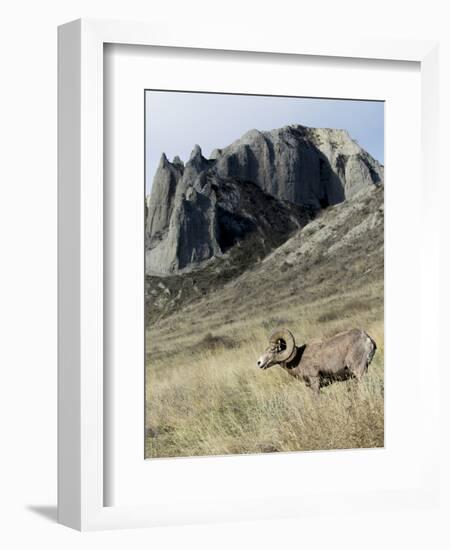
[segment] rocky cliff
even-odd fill
[[[341,202],[359,192],[383,185],[383,167],[365,151],[344,130],[316,129],[296,125],[266,132],[252,130],[223,150],[216,149],[206,160],[197,144],[185,166],[177,156],[171,163],[163,154],[154,179],[146,219],[146,273],[151,274],[168,274],[192,268],[208,260],[226,255],[234,247],[251,238],[258,256],[266,254],[290,237],[293,231],[307,223],[322,209]]]
[[[284,200],[320,208],[341,202],[368,186],[381,184],[383,180],[383,167],[356,143],[345,130],[308,128],[300,125],[292,125],[266,132],[251,130],[225,149],[214,151],[215,169],[219,175],[236,176],[253,181],[267,192]]]

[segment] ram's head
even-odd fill
[[[259,358],[257,362],[257,366],[262,369],[266,369],[274,365],[281,364],[291,360],[295,353],[295,341],[294,337],[290,331],[286,329],[279,329],[272,333],[269,339],[269,345],[264,352]]]

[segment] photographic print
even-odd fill
[[[181,457],[384,447],[384,102],[372,101],[145,90],[145,458]]]

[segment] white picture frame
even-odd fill
[[[105,506],[105,496],[108,491],[104,451],[105,402],[104,371],[107,367],[104,354],[104,239],[103,136],[104,90],[103,69],[105,44],[121,44],[271,54],[413,62],[420,63],[421,99],[421,191],[424,204],[429,206],[422,212],[427,246],[421,246],[420,257],[422,299],[420,305],[420,316],[429,320],[436,320],[438,308],[438,248],[432,246],[436,225],[426,222],[434,217],[432,198],[438,186],[436,170],[438,105],[437,97],[438,49],[435,41],[357,40],[353,37],[346,38],[276,37],[261,36],[254,32],[229,34],[228,29],[217,28],[205,30],[201,37],[192,35],[184,25],[172,24],[170,29],[152,23],[79,20],[60,27],[58,37],[59,136],[58,147],[59,322],[58,383],[58,518],[60,523],[81,530],[88,530],[258,518],[296,516],[338,509],[344,502],[347,510],[366,506],[369,511],[385,506],[389,495],[389,506],[429,505],[436,502],[439,482],[435,467],[437,430],[431,429],[428,440],[429,445],[421,464],[420,483],[413,487],[356,496],[338,491],[328,495],[325,504],[322,497],[305,503],[300,493],[294,504],[288,497],[274,512],[262,496],[246,502],[238,496],[213,508],[185,494],[168,509],[152,505]],[[438,344],[436,330],[428,354],[427,379],[438,380]],[[426,396],[427,417],[431,426],[437,425],[438,413],[436,392]]]

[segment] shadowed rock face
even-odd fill
[[[163,155],[155,175],[146,213],[146,273],[166,274],[193,267],[211,258],[220,256],[247,238],[257,236],[267,253],[271,250],[267,243],[283,242],[297,229],[309,221],[319,209],[341,202],[355,194],[383,183],[383,167],[355,143],[344,130],[314,129],[297,125],[266,132],[252,130],[224,149],[216,149],[208,160],[203,157],[200,147],[196,145],[186,166],[176,156],[172,163]],[[271,239],[270,234],[276,234],[277,239]]]
[[[262,258],[276,246],[280,245],[294,232],[314,218],[315,210],[280,200],[262,191],[256,184],[232,178],[223,178],[214,173],[202,173],[194,181],[193,186],[188,186],[185,192],[176,197],[169,224],[165,231],[147,238],[146,259],[147,274],[167,274],[190,268],[213,257],[221,258],[236,246],[247,240],[252,239],[254,256]]]

